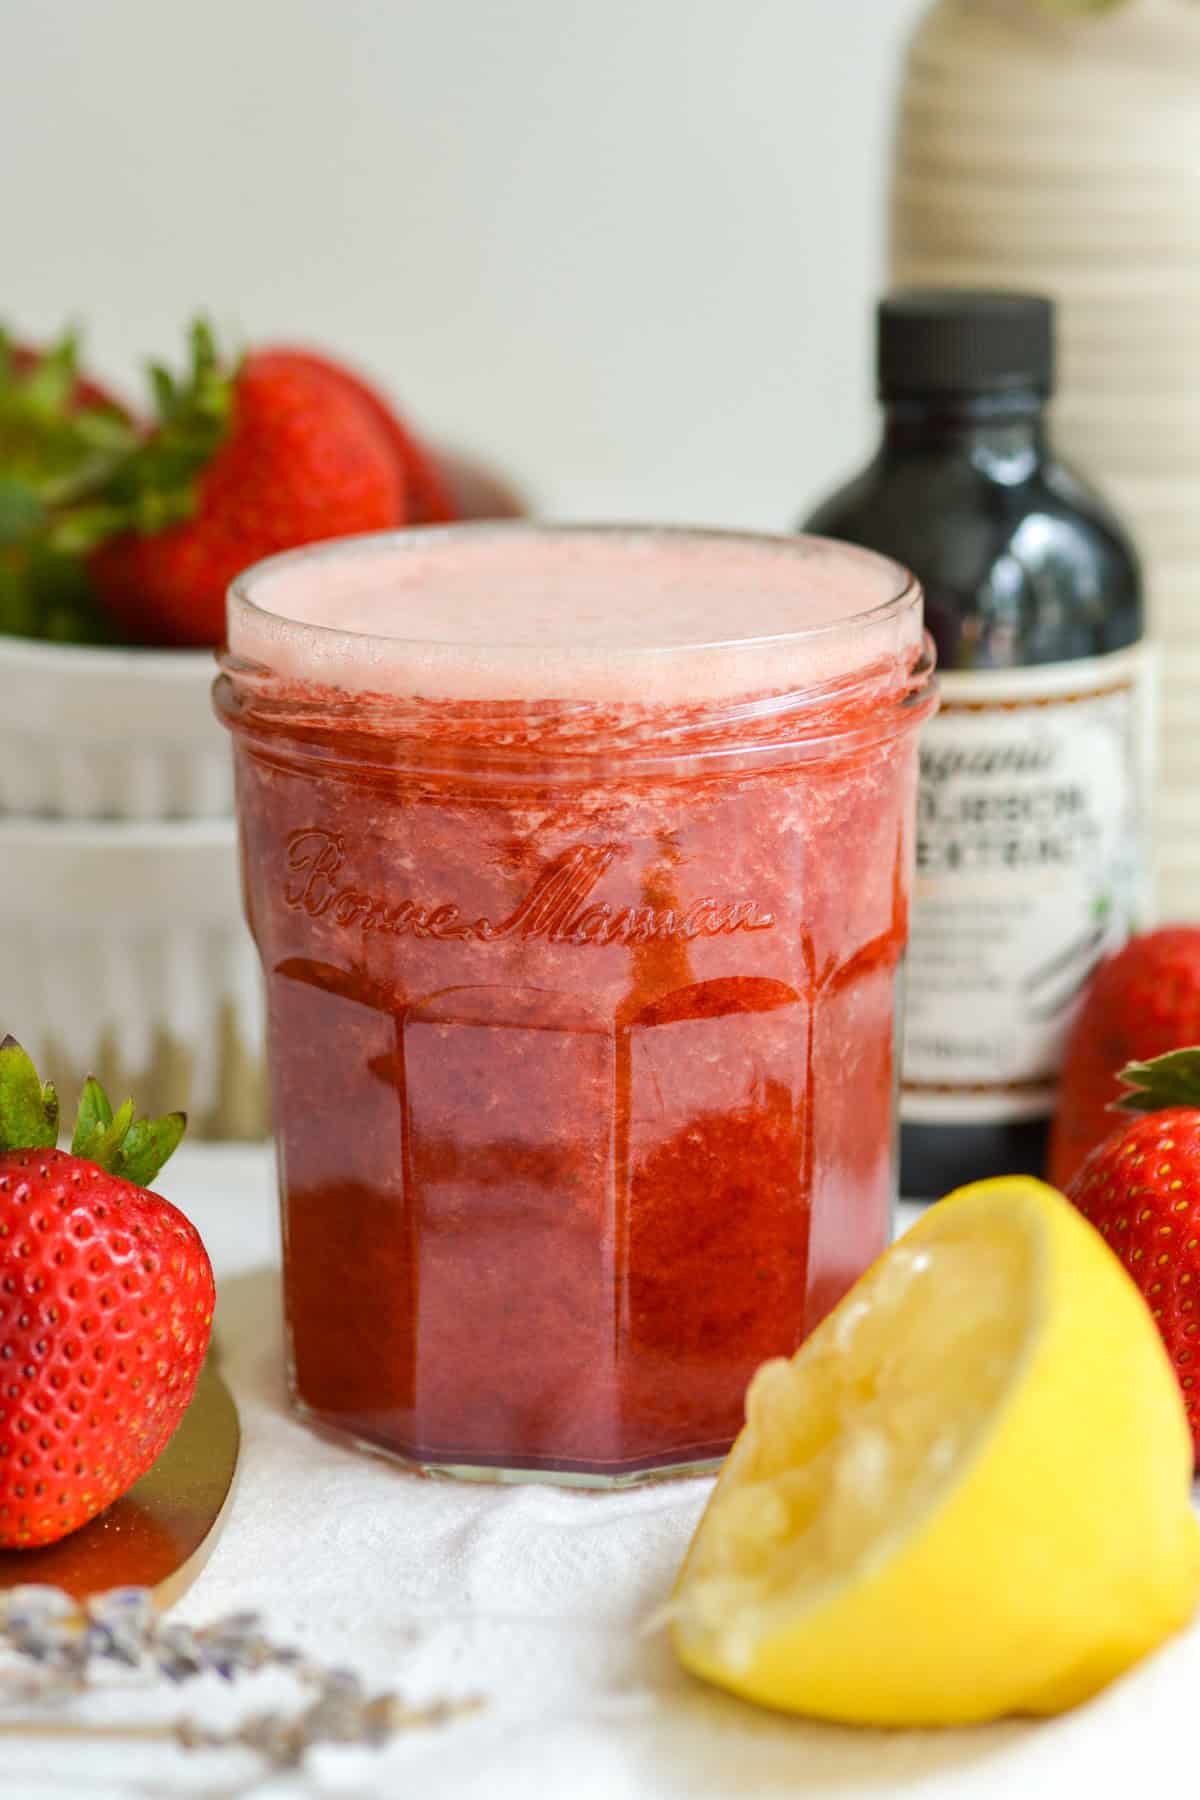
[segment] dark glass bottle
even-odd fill
[[[1148,683],[1139,564],[1130,540],[1104,501],[1053,458],[1043,413],[1053,385],[1053,308],[1041,297],[949,291],[897,293],[879,311],[879,389],[885,411],[884,439],[870,466],[805,520],[803,529],[887,552],[921,579],[943,679],[943,710],[923,741],[916,891],[908,972],[909,1008],[902,1107],[902,1187],[910,1195],[935,1196],[966,1180],[1004,1172],[1042,1173],[1061,1044],[1091,970],[1134,928],[1143,876]]]

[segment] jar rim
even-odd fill
[[[345,692],[438,700],[567,701],[731,702],[757,693],[819,689],[918,648],[921,637],[921,588],[897,562],[857,546],[811,537],[706,528],[611,524],[551,524],[524,520],[476,522],[372,533],[311,544],[264,559],[240,573],[228,589],[229,656],[282,678]],[[564,607],[559,633],[487,636],[488,607],[481,606],[477,633],[470,596],[459,594],[458,635],[369,631],[320,621],[311,581],[305,605],[294,606],[314,570],[325,584],[337,573],[352,600],[360,571],[395,572],[397,596],[444,600],[447,573],[465,562],[499,585],[514,568],[526,578],[538,562],[547,598],[559,582],[575,595],[580,577],[592,580],[594,607],[581,632],[577,613]],[[604,580],[624,586],[627,579],[643,586],[648,597],[627,643],[602,615]],[[653,641],[655,582],[669,581],[674,604],[683,596],[685,621],[674,641]],[[686,619],[704,622],[706,595],[715,593],[733,621],[766,619],[775,629],[688,633]],[[375,588],[370,602],[393,601],[393,590]],[[791,609],[800,623],[779,629]],[[696,585],[707,593],[691,605]]]

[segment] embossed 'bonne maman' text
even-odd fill
[[[657,908],[646,905],[619,907],[591,900],[595,888],[618,854],[617,845],[576,846],[543,867],[531,889],[508,915],[496,921],[484,917],[468,920],[454,903],[385,898],[368,893],[344,878],[345,850],[340,834],[309,827],[289,835],[284,899],[289,908],[345,926],[392,936],[485,944],[542,938],[552,943],[586,946],[635,945],[670,939],[691,939],[770,929],[775,925],[774,915],[749,899],[726,901],[704,895],[683,908]]]

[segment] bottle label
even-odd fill
[[[1096,658],[1008,671],[946,674],[940,678],[942,708],[921,736],[916,878],[908,959],[902,1114],[908,1123],[965,1125],[1041,1117],[1052,1111],[1056,1077],[1067,1037],[1092,973],[1143,921],[1154,675],[1152,653],[1143,645]]]

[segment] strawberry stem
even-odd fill
[[[89,1076],[83,1086],[71,1146],[71,1154],[92,1162],[116,1176],[144,1187],[152,1181],[177,1147],[186,1130],[186,1116],[179,1111],[157,1119],[135,1119],[133,1100],[126,1100],[115,1113],[101,1083]],[[59,1103],[53,1086],[42,1084],[31,1058],[11,1035],[0,1042],[0,1153],[27,1148],[54,1148],[58,1139]]]
[[[1128,1063],[1117,1077],[1126,1089],[1112,1109],[1142,1115],[1179,1105],[1200,1108],[1200,1047],[1187,1047],[1165,1054],[1149,1061]]]
[[[111,461],[102,478],[81,491],[51,522],[50,543],[58,552],[82,557],[110,538],[129,532],[151,536],[193,515],[198,499],[196,481],[226,438],[232,418],[235,371],[222,366],[208,321],[197,319],[190,330],[190,368],[178,379],[161,365],[151,365],[149,376],[157,421],[135,445]]]

